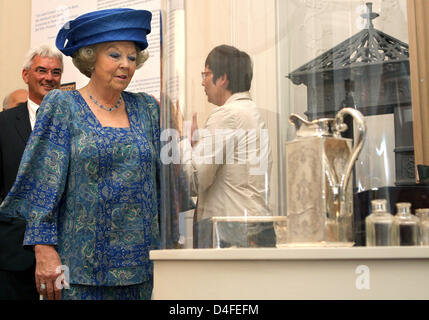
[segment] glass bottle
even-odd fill
[[[429,246],[429,208],[425,208],[423,209],[416,209],[416,216],[419,218],[420,222],[420,244],[424,246]]]
[[[403,246],[412,246],[419,245],[419,219],[411,213],[411,203],[403,202],[396,204],[397,209],[397,213],[394,218],[393,229],[394,245]]]
[[[392,214],[387,211],[387,201],[384,199],[376,199],[371,201],[372,207],[372,213],[366,217],[365,221],[366,229],[366,246],[393,246],[393,236],[392,232],[393,222],[394,218]]]

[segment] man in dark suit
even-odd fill
[[[59,88],[63,69],[62,55],[59,51],[48,46],[44,45],[29,51],[22,72],[23,81],[28,85],[28,100],[13,108],[0,112],[0,204],[12,187],[15,180],[23,152],[35,122],[37,110],[44,97],[50,90]],[[38,300],[39,296],[35,283],[35,261],[34,254],[30,249],[25,249],[22,245],[25,228],[25,221],[14,219],[10,219],[2,217],[0,221],[0,300]]]

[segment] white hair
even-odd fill
[[[36,56],[52,58],[56,58],[60,61],[61,65],[61,69],[63,70],[63,56],[61,52],[57,49],[48,45],[43,44],[35,48],[30,49],[26,56],[24,60],[23,69],[28,70],[32,67],[33,60]]]

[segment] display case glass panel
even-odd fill
[[[406,2],[397,0],[375,0],[370,3],[358,0],[327,0],[319,1],[297,0],[162,0],[162,76],[161,113],[162,117],[161,152],[161,220],[162,248],[180,248],[280,247],[299,245],[364,245],[364,219],[370,212],[370,201],[376,197],[388,198],[388,209],[400,201],[420,201],[415,181],[407,17]],[[365,137],[362,149],[349,167],[332,158],[333,166],[327,166],[323,156],[318,161],[323,169],[320,187],[320,208],[315,211],[318,219],[302,219],[296,224],[290,224],[292,211],[287,193],[300,183],[301,203],[311,203],[310,198],[314,196],[312,178],[289,181],[287,168],[287,144],[297,139],[297,128],[288,120],[292,113],[309,122],[324,118],[334,119],[331,129],[344,121],[348,130],[330,130],[332,138],[348,140],[349,149],[341,149],[351,158],[361,130],[349,112],[339,120],[338,113],[345,108],[356,110],[364,117]],[[244,81],[246,72],[241,67],[243,51],[250,57],[253,70],[250,89],[231,90],[230,83]],[[207,57],[223,45],[235,47],[240,53],[224,53],[220,61],[228,61],[232,74],[217,70],[216,58]],[[295,242],[284,233],[305,234],[310,228],[317,228],[318,240]],[[400,199],[403,190],[415,194],[415,199]],[[314,155],[310,154],[297,164],[304,177],[303,163]],[[349,183],[342,185],[346,172],[350,171]],[[324,174],[333,169],[334,174]]]

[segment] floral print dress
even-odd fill
[[[65,92],[53,89],[44,99],[39,110],[35,127],[27,144],[14,185],[0,208],[0,215],[19,216],[28,220],[23,245],[47,244],[55,246],[60,256],[62,264],[69,268],[70,284],[94,286],[126,286],[151,281],[153,272],[148,251],[159,247],[159,144],[159,104],[154,98],[144,93],[135,94],[122,92],[130,122],[130,128],[111,128],[102,126],[78,91]]]

